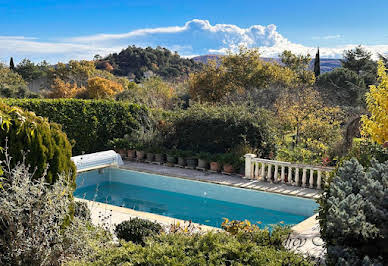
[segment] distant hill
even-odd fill
[[[341,67],[341,64],[340,59],[333,59],[321,58],[320,61],[321,73],[327,72],[333,70],[334,68]],[[198,62],[205,64],[210,60],[215,60],[220,63],[220,59],[224,56],[222,55],[202,55],[204,56],[199,56],[191,58],[195,61]],[[263,57],[262,59],[266,61],[275,61],[280,63],[280,59],[278,58],[267,58]],[[314,63],[315,59],[312,59],[309,66],[310,69],[313,70]]]
[[[165,79],[170,79],[183,78],[193,71],[200,69],[202,64],[191,59],[184,58],[180,57],[177,53],[173,53],[169,50],[161,47],[153,48],[150,47],[144,48],[133,46],[129,46],[128,48],[124,49],[119,53],[114,53],[98,60],[95,68],[109,70],[114,74],[120,76],[126,76],[135,81],[138,82],[145,77],[156,75],[160,76]]]

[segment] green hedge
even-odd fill
[[[115,138],[120,138],[138,128],[140,122],[147,118],[149,114],[148,109],[142,106],[130,103],[99,100],[61,99],[6,99],[7,104],[20,107],[34,112],[40,116],[47,117],[50,121],[58,123],[62,125],[63,130],[67,135],[69,139],[74,141],[73,151],[73,155],[78,155],[84,152],[89,153],[108,149],[108,140]]]
[[[220,106],[202,105],[196,104],[186,110],[177,111],[168,118],[166,145],[172,147],[184,150],[189,150],[195,152],[224,153],[229,152],[241,152],[248,147],[255,149],[261,156],[267,157],[271,152],[275,153],[275,146],[274,133],[272,129],[270,115],[265,110],[250,110],[241,106]]]

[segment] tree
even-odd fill
[[[1,64],[0,65],[0,97],[8,97],[21,98],[26,97],[30,94],[25,82],[21,76],[17,73],[16,72],[11,70],[7,67]]]
[[[38,79],[47,75],[48,66],[47,62],[44,61],[39,64],[34,63],[28,59],[24,59],[16,66],[15,71],[22,76],[25,81],[30,82],[34,80]]]
[[[87,83],[87,87],[86,92],[87,93],[89,98],[96,99],[101,99],[110,98],[112,97],[123,90],[123,86],[120,84],[116,82],[112,81],[99,77],[93,77],[95,78],[90,78]]]
[[[363,78],[358,75],[353,71],[346,68],[337,68],[329,72],[324,73],[317,78],[316,87],[326,102],[332,105],[348,106],[352,106],[356,107],[364,103],[365,85]]]
[[[318,78],[320,74],[320,59],[319,48],[318,48],[314,62],[314,73],[316,78]]]
[[[15,69],[14,60],[13,62],[13,57],[10,58],[10,62],[9,66],[10,70],[14,70]]]
[[[293,139],[291,144],[291,150],[298,148],[302,148],[310,151],[313,158],[306,158],[321,160],[323,156],[329,151],[329,147],[334,143],[338,141],[341,136],[340,130],[341,120],[339,119],[340,111],[339,107],[331,107],[325,106],[318,91],[309,88],[305,89],[292,89],[284,91],[278,98],[275,104],[276,113],[278,117],[278,124],[280,128],[282,137],[291,135]],[[288,146],[289,142],[286,137],[281,140],[282,145]]]
[[[260,55],[257,49],[249,49],[241,47],[238,54],[229,54],[223,57],[219,66],[216,61],[212,61],[203,67],[201,71],[192,74],[189,79],[189,90],[190,94],[194,99],[206,102],[217,102],[224,99],[230,95],[235,94],[239,94],[243,95],[254,90],[260,90],[274,86],[280,86],[284,87],[301,85],[301,81],[297,73],[288,67],[281,66],[275,62],[266,62],[260,58]]]
[[[386,243],[388,235],[387,225],[388,221],[387,194],[387,184],[388,162],[380,163],[373,161],[370,168],[364,168],[356,159],[352,159],[343,163],[341,167],[337,170],[334,177],[330,180],[320,200],[319,218],[322,238],[325,240],[328,250],[328,265],[383,265],[388,258],[388,249]]]
[[[286,50],[285,50],[280,56],[281,61],[285,66],[289,68],[297,74],[298,78],[298,84],[300,85],[307,86],[311,86],[314,84],[315,80],[314,73],[308,69],[311,58],[309,54],[305,56],[301,55],[296,55],[291,52],[292,51]]]
[[[379,61],[378,66],[378,80],[379,84],[377,86],[373,85],[370,86],[370,91],[366,95],[366,99],[368,111],[370,112],[370,116],[362,116],[362,132],[366,135],[370,136],[373,140],[380,144],[382,144],[388,141],[388,77],[387,70],[384,65],[383,61]]]
[[[345,51],[343,57],[345,57],[341,61],[343,67],[353,71],[359,75],[363,78],[366,86],[368,86],[375,83],[376,79],[377,66],[376,62],[372,60],[372,54],[366,50],[360,45],[353,49]]]
[[[55,78],[52,85],[52,90],[51,90],[47,93],[47,97],[50,98],[73,98],[77,96],[77,94],[81,94],[85,92],[86,89],[83,87],[79,88],[75,83],[71,84],[72,83],[66,83],[60,79],[59,78]]]

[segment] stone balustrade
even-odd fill
[[[321,189],[322,185],[322,180],[335,168],[331,167],[316,166],[300,164],[296,164],[288,162],[279,161],[257,158],[255,154],[245,154],[245,178],[271,182],[276,183],[280,182],[283,183],[296,186],[307,187],[317,189]]]

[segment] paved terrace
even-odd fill
[[[129,161],[124,161],[124,166],[120,166],[122,168],[144,172],[188,179],[200,181],[220,184],[243,188],[246,188],[275,193],[301,197],[314,199],[318,198],[321,192],[320,190],[305,188],[279,183],[272,183],[264,181],[245,179],[240,176],[234,175],[227,175],[206,171],[202,171],[190,169],[145,163]]]

